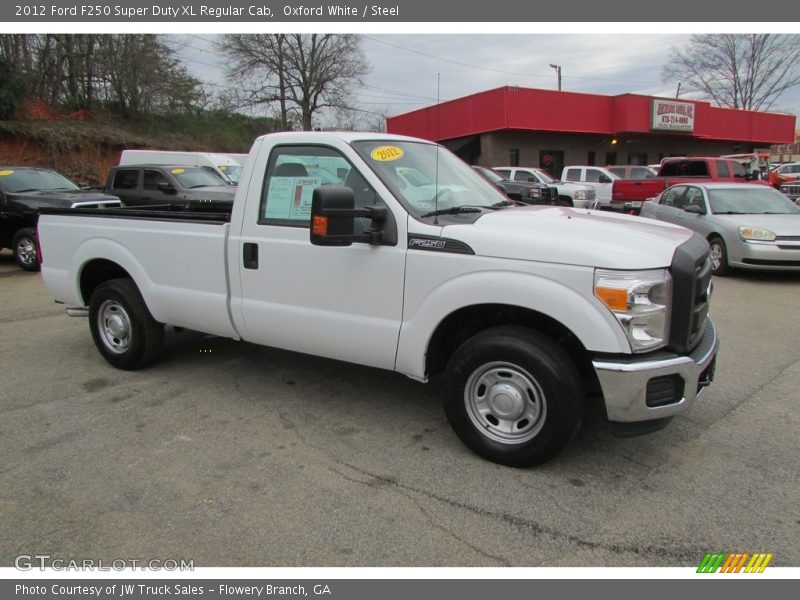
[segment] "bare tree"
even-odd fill
[[[355,35],[317,34],[227,34],[219,47],[231,60],[228,77],[239,86],[239,106],[267,105],[278,109],[277,116],[283,129],[291,129],[296,118],[304,131],[312,129],[313,119],[322,109],[345,109],[351,106],[350,90],[369,69],[360,47],[360,39]]]
[[[680,81],[687,91],[699,92],[720,106],[751,110],[769,110],[785,91],[800,84],[800,35],[756,34],[711,34],[707,35],[693,35],[686,48],[673,47],[669,61],[662,69],[663,81]]]

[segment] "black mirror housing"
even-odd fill
[[[174,186],[170,183],[165,181],[157,182],[157,187],[162,193],[172,194],[176,193]]]
[[[352,188],[337,185],[321,187],[314,190],[312,196],[310,241],[313,245],[328,246],[350,246],[354,240],[354,223],[355,215],[349,214],[355,211],[355,198]]]
[[[374,245],[397,245],[396,228],[392,225],[387,229],[387,222],[394,223],[387,208],[375,207],[355,208],[355,195],[351,187],[340,185],[325,185],[315,189],[312,196],[310,240],[313,245],[328,246],[348,246],[355,242],[367,243]],[[362,233],[354,233],[356,218],[367,218],[371,220],[371,229]]]

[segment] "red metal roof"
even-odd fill
[[[678,132],[652,131],[650,127],[651,113],[654,97],[631,94],[614,96],[513,87],[501,87],[387,118],[387,132],[414,136],[438,141],[502,130],[519,130],[612,135],[634,134],[639,135],[676,135],[715,140],[736,141],[767,145],[793,142],[795,137],[795,115],[750,111],[713,107],[709,102],[681,99],[680,103],[690,103],[695,105],[695,127],[693,132]]]

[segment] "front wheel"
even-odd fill
[[[710,254],[712,270],[712,274],[718,276],[725,276],[731,273],[731,269],[728,260],[726,247],[724,241],[718,237],[713,237],[709,240],[710,250]]]
[[[127,370],[133,370],[146,366],[157,358],[162,348],[164,340],[164,327],[152,317],[137,287],[131,279],[115,279],[100,284],[92,294],[89,306],[89,318],[90,328],[94,342],[101,355],[114,367]]]
[[[14,260],[23,270],[32,272],[40,270],[40,264],[36,248],[35,237],[36,234],[34,228],[23,228],[16,232],[12,241],[12,248],[14,255]]]
[[[490,329],[475,335],[456,350],[448,365],[449,388],[445,401],[445,412],[452,427],[466,446],[487,460],[512,467],[528,467],[547,461],[564,448],[578,430],[582,419],[582,392],[580,375],[573,361],[565,351],[545,336],[525,327],[505,326]]]

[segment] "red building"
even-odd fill
[[[775,144],[793,143],[795,134],[795,115],[717,108],[703,101],[662,98],[630,94],[614,96],[511,87],[501,87],[388,118],[386,131],[439,141],[469,162],[489,166],[538,165],[559,176],[564,165],[650,164],[667,156],[732,154],[749,152]]]

